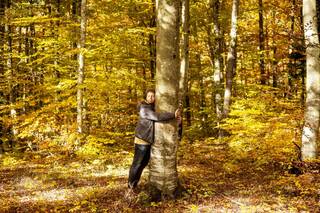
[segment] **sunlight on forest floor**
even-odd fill
[[[297,151],[292,141],[299,143],[300,133],[299,125],[302,120],[302,113],[297,103],[288,103],[276,98],[274,94],[270,92],[253,91],[247,91],[246,99],[235,100],[230,117],[221,127],[229,132],[230,136],[218,139],[212,136],[185,139],[181,142],[178,154],[179,174],[182,183],[186,190],[182,197],[176,200],[170,200],[149,203],[146,191],[147,171],[143,175],[137,194],[129,200],[124,196],[127,189],[127,174],[132,158],[132,141],[127,141],[130,152],[116,150],[112,153],[91,160],[63,157],[58,154],[46,157],[34,155],[22,156],[11,154],[6,154],[1,157],[0,178],[0,212],[7,212],[119,212],[320,212],[320,178],[319,173],[306,173],[299,176],[287,173],[292,161],[297,159]]]

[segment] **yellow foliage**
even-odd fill
[[[5,155],[1,157],[0,160],[2,160],[2,166],[6,166],[10,167],[11,166],[15,166],[19,164],[24,163],[24,161],[20,158],[15,157],[11,155]]]
[[[252,159],[255,159],[258,165],[265,164],[271,161],[278,160],[289,162],[291,159],[296,157],[296,149],[292,141],[297,141],[300,133],[297,134],[297,130],[299,123],[297,121],[301,120],[302,114],[300,108],[297,108],[295,102],[291,103],[285,103],[284,100],[278,99],[274,96],[269,87],[263,87],[264,91],[265,92],[258,95],[259,89],[250,86],[246,99],[235,99],[230,116],[222,126],[224,128],[233,134],[228,140],[229,147],[234,155],[235,159],[243,159],[248,157],[249,154]]]

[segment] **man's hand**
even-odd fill
[[[180,104],[179,107],[175,112],[175,117],[179,124],[181,122],[182,118],[182,107]]]

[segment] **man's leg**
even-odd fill
[[[128,185],[129,188],[135,188],[137,185],[139,181],[143,170],[147,165],[149,161],[150,157],[150,145],[145,145],[135,144],[135,151],[133,160],[132,164],[130,168],[129,174]]]

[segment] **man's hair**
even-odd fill
[[[151,89],[147,89],[145,92],[145,94],[144,98],[146,98],[148,93],[151,92],[155,94],[155,90],[150,88]]]

